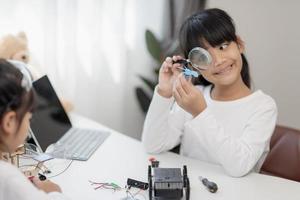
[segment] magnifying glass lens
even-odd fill
[[[210,55],[209,52],[202,48],[198,47],[196,47],[191,50],[188,55],[188,58],[193,67],[199,69],[199,70],[203,70],[208,69],[209,65],[210,65],[212,60]]]

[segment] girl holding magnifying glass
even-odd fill
[[[171,149],[180,144],[180,154],[219,165],[230,175],[236,177],[244,176],[251,171],[258,172],[269,150],[269,142],[275,127],[277,115],[277,108],[273,99],[260,90],[255,91],[251,90],[250,75],[247,61],[244,55],[244,44],[240,37],[236,35],[235,27],[232,19],[225,11],[218,9],[208,9],[190,16],[182,25],[180,31],[180,45],[186,58],[194,47],[200,47],[206,50],[211,56],[211,61],[206,68],[198,68],[199,76],[197,80],[192,82],[191,78],[187,78],[181,72],[182,64],[176,62],[185,58],[178,56],[168,57],[162,65],[159,75],[159,83],[156,88],[144,125],[142,141],[147,151],[151,153],[160,153]]]

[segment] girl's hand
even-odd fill
[[[38,189],[42,190],[47,193],[54,192],[62,192],[60,187],[56,184],[47,179],[48,180],[40,181],[38,177],[34,177],[32,180],[32,182]]]
[[[173,56],[172,58],[168,57],[166,58],[161,67],[159,73],[158,93],[162,96],[168,98],[170,98],[172,95],[173,86],[177,76],[179,75],[181,70],[177,68],[182,66],[180,65],[182,64],[175,63],[177,64],[173,64],[173,61],[178,61],[176,60],[184,59],[180,56]]]
[[[183,74],[180,74],[177,79],[173,91],[173,95],[178,105],[188,112],[194,117],[195,117],[203,111],[207,106],[204,98],[202,93],[193,85],[191,81],[191,77],[189,77],[189,81],[188,79],[187,81]]]

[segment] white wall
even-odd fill
[[[144,119],[144,114],[139,107],[134,91],[137,85],[145,86],[136,75],[141,74],[150,78],[154,78],[153,68],[156,64],[147,51],[145,44],[145,29],[149,27],[160,39],[163,31],[164,8],[167,1],[155,0],[150,1],[146,0],[61,0],[57,1],[49,0],[30,0],[26,1],[18,0],[12,0],[8,1],[0,0],[0,37],[8,33],[16,33],[23,30],[28,36],[32,67],[48,75],[57,93],[62,97],[72,102],[75,108],[75,112],[90,118],[121,132],[133,137],[140,138]]]
[[[208,7],[217,7],[226,10],[235,21],[238,32],[246,44],[246,55],[250,64],[253,82],[256,89],[261,89],[273,97],[278,105],[279,113],[278,124],[289,126],[300,129],[300,83],[299,79],[300,73],[300,25],[299,21],[300,17],[300,1],[294,0],[280,1],[282,0],[246,0],[242,1],[232,0],[208,0]]]
[[[153,68],[156,64],[148,52],[145,43],[145,30],[150,29],[160,38],[163,31],[163,23],[165,2],[158,0],[146,1],[148,0],[127,0],[126,5],[124,21],[117,21],[122,23],[123,29],[120,30],[124,36],[126,45],[124,63],[121,67],[121,81],[119,85],[112,83],[108,73],[104,76],[100,74],[93,84],[89,79],[89,82],[92,83],[91,88],[84,90],[84,88],[78,88],[82,95],[79,99],[72,99],[75,104],[75,111],[83,115],[91,118],[120,132],[135,138],[140,139],[145,115],[140,108],[135,93],[135,87],[140,86],[145,86],[143,82],[138,78],[139,74],[153,79]],[[95,96],[94,92],[103,94],[102,99],[93,99]],[[96,85],[98,89],[94,89]],[[87,99],[83,99],[86,95]],[[109,23],[115,23],[114,21]]]
[[[133,137],[140,139],[145,115],[141,110],[138,103],[135,93],[135,87],[140,86],[147,90],[147,88],[143,82],[136,76],[140,74],[152,80],[155,76],[152,69],[158,65],[153,59],[149,53],[146,47],[145,38],[145,30],[150,29],[160,40],[164,31],[163,26],[164,21],[163,20],[165,15],[164,11],[166,4],[166,2],[158,0],[150,1],[145,1],[135,0],[134,3],[135,4],[133,13],[136,13],[131,18],[129,26],[135,29],[135,43],[128,49],[127,54],[127,73],[123,75],[127,77],[125,92],[123,100],[123,111],[120,113],[123,113],[122,120],[121,132]]]

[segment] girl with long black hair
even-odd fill
[[[195,81],[186,78],[179,69],[181,65],[175,62],[184,58],[180,56],[167,57],[161,67],[159,75],[159,82],[156,88],[144,125],[142,140],[147,151],[153,153],[158,153],[169,150],[181,143],[180,154],[204,161],[221,165],[229,175],[237,177],[243,176],[251,171],[258,172],[269,150],[269,143],[275,126],[277,115],[277,108],[273,99],[260,90],[255,91],[251,90],[251,82],[248,63],[244,54],[245,47],[241,38],[237,35],[233,21],[225,11],[218,9],[207,9],[191,16],[182,24],[179,36],[180,43],[184,57],[187,58],[189,51],[195,47],[200,47],[206,49],[212,57],[212,61],[207,70],[200,70],[201,76]]]

